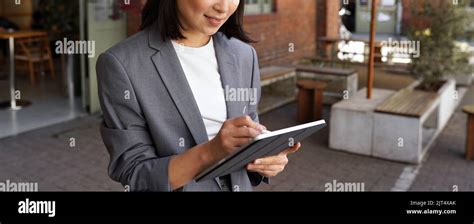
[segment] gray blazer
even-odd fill
[[[163,41],[156,29],[149,28],[116,45],[100,55],[96,66],[99,97],[104,119],[100,129],[103,140],[110,155],[109,174],[113,180],[121,182],[124,187],[128,185],[131,191],[171,191],[168,176],[168,166],[171,156],[179,154],[190,148],[209,140],[201,115],[175,51],[170,40]],[[223,88],[227,85],[231,88],[257,88],[260,100],[260,79],[259,68],[255,49],[249,45],[234,38],[230,39],[220,32],[213,37]],[[258,185],[265,178],[255,173],[249,173],[244,169],[231,174],[232,191],[251,191],[253,186]],[[226,101],[228,118],[248,115],[258,123],[257,106],[248,102]],[[222,191],[218,178],[197,183],[192,181],[181,189],[185,191]]]

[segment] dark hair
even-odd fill
[[[178,9],[176,0],[148,0],[142,11],[142,21],[140,29],[144,29],[154,25],[155,23],[163,40],[170,39],[181,39],[185,38],[183,34],[180,31],[181,24],[178,17]],[[247,33],[243,30],[243,19],[244,15],[245,1],[241,0],[236,11],[221,27],[219,30],[229,38],[233,37],[247,43],[253,43],[255,41],[248,37]]]

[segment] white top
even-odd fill
[[[215,121],[225,121],[227,118],[227,112],[223,86],[222,87],[221,77],[218,70],[218,65],[212,37],[207,45],[197,48],[187,47],[179,44],[173,41],[172,42],[178,57],[199,109],[202,116],[209,140],[215,137],[223,124]]]

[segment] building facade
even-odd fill
[[[291,64],[306,57],[316,56],[317,38],[321,36],[326,36],[337,37],[339,29],[339,19],[338,12],[340,8],[340,1],[326,0],[246,0],[246,15],[244,19],[244,25],[251,38],[258,41],[252,45],[256,48],[259,58],[260,66],[280,65]],[[132,14],[128,16],[128,35],[132,35],[137,32],[140,22],[140,18],[139,14]],[[140,8],[147,1],[141,1]]]

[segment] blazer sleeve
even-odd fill
[[[259,119],[257,110],[258,110],[258,102],[261,102],[260,101],[261,95],[260,74],[258,59],[256,52],[256,51],[253,46],[252,48],[251,46],[252,52],[253,63],[252,74],[252,81],[251,88],[257,88],[257,97],[258,101],[256,105],[250,105],[249,111],[249,115],[255,122],[259,123]],[[251,172],[247,171],[252,186],[256,186],[260,185],[262,181],[268,184],[269,184],[269,178],[263,176],[258,173],[254,172]]]
[[[168,175],[168,167],[171,156],[158,156],[149,132],[132,84],[125,69],[119,60],[111,52],[105,52],[98,59],[96,67],[98,83],[98,91],[100,103],[103,114],[103,121],[100,128],[100,132],[106,147],[110,156],[110,160],[108,170],[109,176],[114,180],[122,183],[123,186],[128,186],[131,191],[171,191]]]

